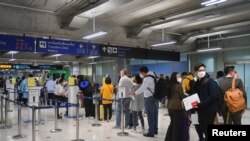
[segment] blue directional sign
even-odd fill
[[[19,36],[7,35],[0,35],[0,51],[14,51],[29,52],[33,52],[34,50],[34,46],[35,42],[34,38],[30,37]]]
[[[37,38],[37,43],[36,48],[37,52],[41,52],[55,54],[65,54],[74,55],[91,56],[99,56],[99,44],[90,43],[78,42],[72,41],[68,41],[49,39],[45,39],[39,38],[38,40]]]

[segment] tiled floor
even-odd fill
[[[80,120],[80,138],[86,141],[136,141],[140,140],[147,141],[163,141],[170,121],[168,116],[164,116],[166,109],[160,109],[159,122],[159,134],[153,138],[147,138],[143,137],[141,133],[133,133],[132,130],[126,130],[129,134],[129,136],[123,137],[117,136],[117,133],[121,131],[117,129],[112,129],[115,123],[115,116],[111,122],[106,122],[102,121],[98,123],[103,124],[99,127],[93,127],[92,124],[96,121],[92,119],[84,119]],[[36,141],[69,141],[76,138],[76,121],[73,119],[66,119],[66,118],[58,120],[58,127],[62,129],[62,132],[56,133],[50,133],[50,129],[54,129],[54,112],[53,108],[48,110],[42,110],[42,117],[45,121],[45,125],[38,125],[36,128]],[[0,129],[0,141],[13,141],[12,136],[17,134],[16,115],[16,108],[12,108],[15,109],[10,114],[10,119],[14,124],[11,129]],[[32,136],[31,123],[24,123],[22,127],[23,134],[27,135],[27,138],[19,139],[19,141],[32,141],[31,134]],[[191,141],[197,141],[198,138],[194,129],[192,125],[190,129]],[[243,124],[250,124],[250,111],[247,111],[244,115]],[[28,109],[23,109],[23,120],[27,120],[30,114]],[[80,114],[84,114],[84,110],[81,108]],[[137,130],[141,130],[139,126]],[[146,117],[144,122],[147,122]]]

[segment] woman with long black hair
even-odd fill
[[[169,115],[171,120],[168,129],[165,139],[165,141],[179,141],[188,140],[183,138],[189,138],[183,136],[183,128],[182,124],[185,119],[187,119],[187,115],[182,103],[182,100],[185,96],[183,92],[182,86],[181,83],[181,76],[177,72],[173,72],[170,79],[168,87],[168,94],[167,92],[168,102],[167,107],[169,111]]]

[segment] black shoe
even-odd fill
[[[154,135],[149,133],[145,133],[144,135],[143,133],[143,136],[148,137],[154,137]]]
[[[62,119],[62,116],[57,116],[57,119]]]
[[[156,135],[158,135],[158,132],[153,133]]]

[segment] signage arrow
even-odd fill
[[[107,48],[106,50],[106,47],[104,47],[102,48],[103,52],[106,52]]]

